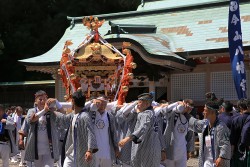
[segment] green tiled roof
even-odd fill
[[[83,25],[79,24],[78,24],[73,28],[75,29],[67,28],[63,36],[53,48],[47,52],[39,56],[34,57],[26,59],[20,60],[18,61],[25,63],[44,63],[55,62],[59,62],[61,58],[62,54],[63,47],[66,40],[71,40],[73,41],[73,45],[69,48],[73,49],[77,47],[83,40],[88,32],[89,32]],[[108,27],[104,28],[107,29]]]
[[[73,44],[73,45],[69,46],[70,50],[75,48],[83,41],[85,37],[89,32],[89,30],[81,24],[75,24],[72,30],[70,27],[66,29],[65,33],[63,36],[55,46],[50,50],[44,54],[39,56],[26,59],[22,60],[20,60],[20,62],[29,63],[41,63],[58,62],[60,61],[63,47],[66,40],[72,40]],[[151,34],[139,35],[133,34],[135,35],[129,34],[121,34],[120,37],[123,38],[133,39],[138,42],[151,54],[168,56],[174,56],[182,60],[186,60],[175,54],[167,47],[161,44],[164,43],[162,42],[168,43],[171,48],[171,44],[167,36],[160,34]],[[106,34],[110,27],[106,21],[99,31],[102,34]],[[111,35],[107,36],[103,36],[107,39],[108,38],[116,38],[117,35]]]
[[[123,38],[125,42],[126,39],[132,39],[136,41],[142,45],[149,53],[153,55],[172,56],[184,61],[187,60],[177,55],[171,51],[171,42],[168,38],[167,36],[160,34],[120,34],[120,38]],[[116,35],[108,35],[110,36],[105,36],[107,40],[111,38],[116,38]]]
[[[161,33],[167,36],[172,42],[174,46],[171,51],[176,52],[191,51],[206,50],[228,48],[227,31],[223,31],[223,28],[227,30],[228,24],[228,6],[221,6],[221,7],[201,9],[196,9],[188,11],[172,12],[171,13],[159,14],[141,16],[133,18],[129,18],[121,19],[114,21],[117,24],[128,23],[147,24],[149,23],[157,26],[157,33]],[[250,46],[250,3],[240,6],[241,17],[246,19],[242,19],[242,26],[243,38],[244,46]]]
[[[227,34],[228,16],[228,4],[223,6],[218,6],[206,8],[185,10],[175,12],[169,11],[157,13],[157,12],[149,14],[145,13],[141,15],[125,17],[121,14],[118,18],[112,19],[107,19],[103,26],[98,30],[102,35],[106,34],[110,28],[107,21],[111,21],[116,24],[135,24],[154,25],[158,28],[156,34],[145,34],[145,37],[134,34],[121,34],[120,36],[124,38],[128,37],[138,41],[151,55],[153,53],[168,56],[170,56],[172,52],[176,53],[181,52],[194,51],[218,49],[223,49],[228,48]],[[50,50],[46,53],[42,55],[28,59],[20,60],[21,62],[34,63],[59,62],[61,57],[62,49],[66,40],[72,40],[74,44],[70,49],[76,48],[83,40],[85,36],[89,31],[81,23],[77,23],[71,28],[66,29],[65,33],[58,43]],[[242,22],[243,42],[244,46],[250,46],[250,2],[242,4],[240,6]],[[168,47],[159,44],[159,40],[164,40],[170,43]],[[115,38],[116,34],[112,36],[105,36],[105,38]],[[191,0],[187,1],[191,3]]]

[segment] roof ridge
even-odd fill
[[[221,2],[230,1],[228,0],[199,0],[197,3],[197,0],[187,0],[183,1],[169,0],[159,0],[155,2],[156,1],[147,1],[145,0],[144,3],[142,3],[138,6],[137,11],[142,11],[152,9],[166,8],[166,6],[171,9],[172,8],[177,8],[191,6],[204,5],[217,3]]]
[[[115,13],[103,14],[95,15],[95,17],[97,17],[100,19],[116,19],[128,17],[134,16],[133,17],[145,15],[164,13],[171,12],[183,11],[197,9],[202,9],[212,7],[216,7],[221,6],[228,5],[229,1],[227,0],[226,1],[214,2],[215,3],[205,4],[201,4],[194,6],[183,6],[171,8],[166,8],[154,9],[142,11],[132,11]],[[81,22],[84,17],[86,17],[87,16],[73,17],[67,16],[68,21],[69,20],[73,20],[76,24],[77,23]],[[247,0],[241,0],[241,4],[244,4],[244,2],[250,2]]]

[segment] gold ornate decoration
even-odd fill
[[[122,86],[122,89],[124,92],[128,92],[129,88],[128,90],[128,86]]]
[[[89,44],[85,47],[80,50],[79,51],[79,52],[74,54],[75,59],[77,59],[81,62],[87,62],[100,60],[101,56],[103,56],[108,62],[106,63],[113,63],[113,61],[117,60],[121,60],[122,58],[122,57],[117,55],[117,53],[113,53],[107,46],[95,43],[93,44]],[[105,61],[104,59],[103,61]]]
[[[131,68],[135,69],[137,66],[137,64],[133,62],[130,63]]]
[[[98,21],[100,20],[96,17],[90,16],[88,17],[84,17],[82,23],[83,21],[83,25],[87,27],[89,29],[94,30],[98,30],[98,28],[102,26],[102,24],[106,21],[104,20]]]
[[[134,78],[134,74],[133,73],[129,73],[127,74],[130,79],[132,80]]]
[[[132,44],[128,42],[124,42],[122,48],[122,54],[117,49],[102,38],[99,33],[98,30],[104,22],[104,20],[99,20],[98,18],[90,16],[91,17],[83,17],[83,25],[92,31],[79,46],[71,52],[69,46],[73,44],[71,40],[66,41],[63,50],[62,57],[60,63],[60,68],[59,72],[65,87],[66,87],[66,94],[65,99],[70,100],[73,92],[81,88],[85,93],[88,99],[92,95],[97,95],[103,92],[111,98],[118,97],[118,103],[121,104],[125,102],[125,98],[129,89],[129,83],[134,77],[132,70],[136,68],[136,63],[133,62],[133,57],[130,50],[128,49]]]

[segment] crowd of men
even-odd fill
[[[3,163],[3,167],[9,167],[9,157],[15,158],[17,153],[21,153],[21,162],[18,166],[53,167],[55,162],[60,167],[137,167],[186,167],[190,152],[194,151],[194,143],[196,134],[198,133],[199,139],[199,167],[250,167],[250,100],[246,99],[240,99],[235,107],[230,101],[218,100],[214,93],[206,93],[206,102],[203,111],[203,119],[198,119],[191,114],[194,108],[194,102],[190,99],[186,99],[175,102],[166,102],[158,103],[154,101],[154,93],[146,93],[139,95],[136,100],[119,106],[116,102],[109,102],[109,98],[103,95],[87,101],[85,96],[81,89],[73,93],[71,103],[61,103],[53,98],[48,98],[46,92],[41,90],[35,93],[35,98],[34,107],[29,109],[26,117],[22,116],[22,107],[15,107],[11,113],[9,110],[4,111],[3,105],[0,105],[0,153]],[[66,112],[70,106],[72,112]]]

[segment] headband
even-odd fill
[[[102,96],[95,99],[100,100],[107,102],[109,101],[104,97],[103,98]]]
[[[153,93],[144,93],[138,96],[138,100],[152,101],[153,101],[153,96],[154,98]]]
[[[207,105],[206,106],[207,108],[211,110],[218,111],[220,109],[216,109]]]

